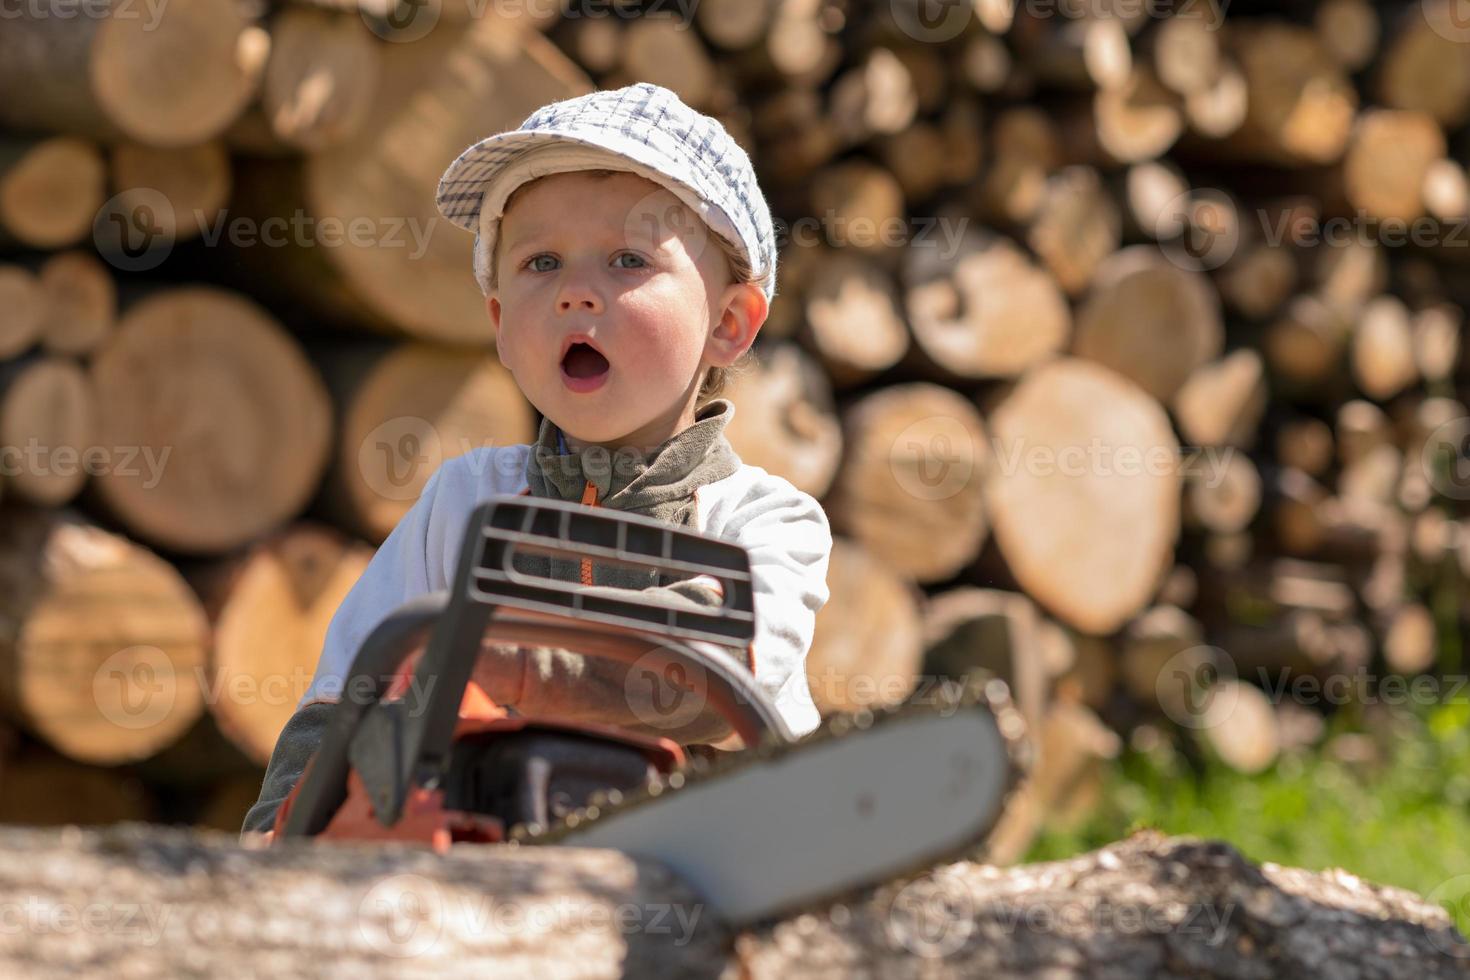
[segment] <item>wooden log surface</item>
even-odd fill
[[[31,916],[0,940],[0,961],[7,973],[44,979],[71,975],[100,955],[139,979],[273,972],[308,977],[367,971],[381,977],[424,977],[468,970],[559,976],[839,977],[859,973],[898,977],[1024,977],[1040,958],[1064,958],[1078,973],[1115,967],[1132,976],[1150,972],[1168,958],[1188,962],[1193,976],[1359,975],[1366,969],[1387,980],[1462,977],[1465,943],[1444,910],[1405,890],[1374,884],[1337,869],[1319,872],[1249,861],[1228,843],[1141,831],[1113,845],[1069,859],[1007,869],[961,861],[853,894],[843,901],[737,932],[724,925],[663,866],[602,849],[463,847],[444,857],[402,846],[313,845],[247,851],[229,835],[127,824],[108,829],[14,829],[4,832],[0,900]]]

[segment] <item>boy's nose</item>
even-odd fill
[[[569,282],[564,285],[557,298],[557,310],[562,313],[578,310],[595,313],[602,312],[602,301],[596,290],[585,284]]]

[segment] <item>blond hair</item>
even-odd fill
[[[733,380],[744,375],[759,363],[753,348],[747,350],[729,367],[712,367],[708,369],[696,397],[696,411],[713,400],[723,395]],[[723,253],[732,282],[763,286],[769,277],[756,275],[744,250],[710,228],[710,235]],[[477,237],[475,245],[474,267],[476,279],[485,296],[498,287],[498,256],[500,236],[497,229],[494,247],[489,249],[482,238]],[[542,178],[538,177],[518,186],[506,199],[500,223],[521,191]],[[589,169],[577,172],[598,178],[608,177],[622,172],[608,169]]]

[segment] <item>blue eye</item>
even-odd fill
[[[549,267],[538,267],[534,264],[543,259],[547,259],[555,262],[554,258],[549,253],[539,253],[530,257],[523,265],[524,268],[529,268],[533,271],[550,271]]]
[[[638,268],[647,264],[642,257],[635,253],[629,252],[623,252],[618,255],[616,259],[630,258],[635,260],[638,265],[632,266],[622,266],[625,268]]]

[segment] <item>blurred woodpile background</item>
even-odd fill
[[[470,237],[435,216],[433,187],[458,151],[554,99],[647,79],[722,119],[752,155],[784,238],[779,295],[757,345],[761,368],[740,382],[730,436],[740,454],[823,500],[839,535],[808,677],[823,712],[859,709],[982,665],[1009,679],[1042,747],[1039,773],[1009,821],[1002,855],[1019,856],[1042,819],[1076,821],[1096,797],[1102,768],[1142,723],[1249,772],[1320,737],[1324,712],[1374,706],[1269,698],[1261,680],[1459,673],[1470,562],[1462,306],[1470,297],[1470,28],[1451,1],[1133,2],[706,0],[689,5],[439,0],[425,5],[169,0],[63,21],[38,7],[0,28],[0,553],[4,614],[0,640],[0,820],[38,823],[146,818],[238,829],[277,734],[305,688],[334,608],[442,458],[534,438],[536,416],[485,344],[491,332],[470,269]]]

